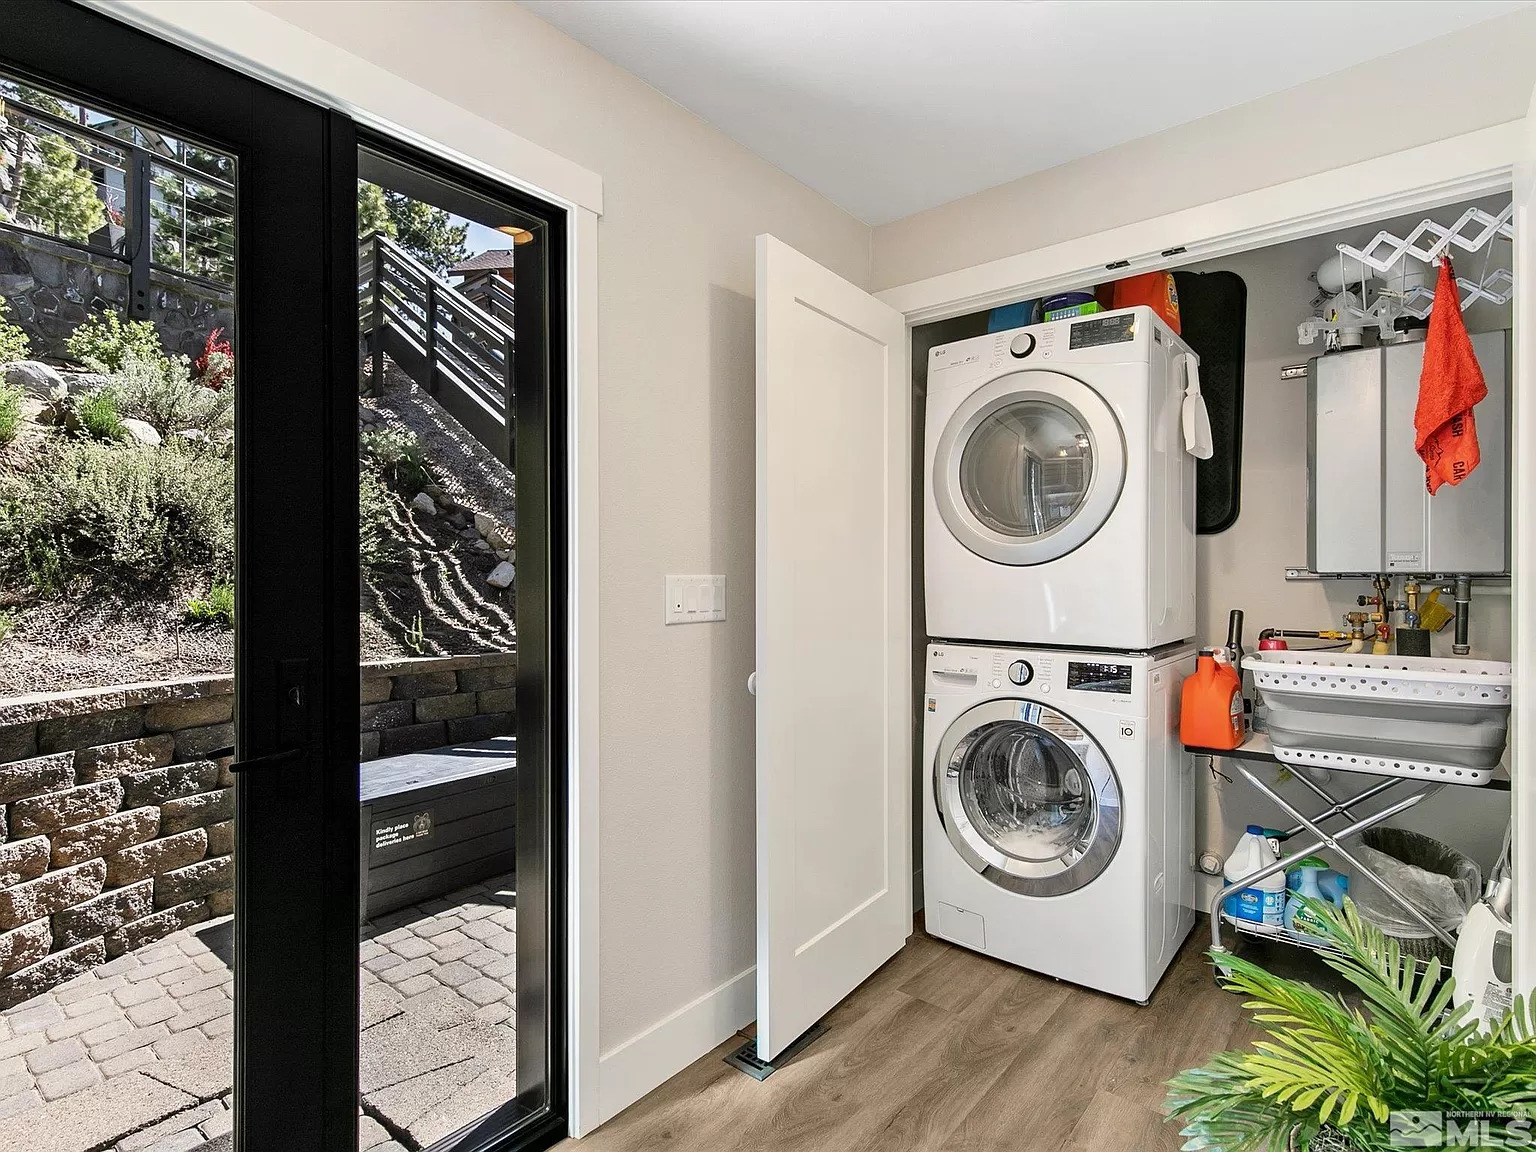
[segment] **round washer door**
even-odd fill
[[[1095,880],[1112,861],[1122,836],[1121,790],[1109,761],[1097,741],[1064,713],[1035,701],[997,700],[973,707],[954,722],[941,742],[935,766],[934,799],[950,843],[972,868],[1002,888],[1028,896],[1055,896],[1078,890]]]
[[[937,442],[932,478],[938,511],[954,538],[975,554],[998,563],[1019,566],[1047,563],[1071,552],[1091,538],[1113,513],[1125,479],[1126,451],[1121,427],[1108,403],[1085,383],[1057,372],[1034,370],[1005,374],[977,390],[955,411]]]

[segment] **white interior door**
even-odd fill
[[[756,722],[758,954],[758,1057],[775,1057],[904,945],[912,927],[910,800],[910,387],[904,316],[769,235],[757,238],[756,615]]]
[[[1536,796],[1536,648],[1531,629],[1536,620],[1536,464],[1536,353],[1536,97],[1534,93],[1514,174],[1514,227],[1515,321],[1513,346],[1512,453],[1512,551],[1513,726],[1511,747],[1512,810],[1515,826],[1512,873],[1515,877],[1513,920],[1515,989],[1536,994],[1536,881]]]

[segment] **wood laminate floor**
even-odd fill
[[[1165,1079],[1223,1049],[1248,1044],[1257,1034],[1237,997],[1216,987],[1203,951],[1208,938],[1198,925],[1146,1008],[1051,980],[916,933],[902,951],[827,1016],[829,1032],[761,1084],[723,1063],[722,1057],[742,1042],[737,1037],[703,1057],[582,1141],[561,1144],[562,1152],[961,1152],[1174,1152],[1182,1142],[1160,1115]]]

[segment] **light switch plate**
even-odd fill
[[[665,579],[665,612],[664,621],[666,625],[722,621],[726,619],[725,575],[667,575]]]

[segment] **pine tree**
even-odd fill
[[[58,237],[83,244],[106,223],[105,212],[91,175],[79,167],[76,153],[67,141],[58,135],[48,134],[32,138],[25,147],[30,155],[20,166],[17,193],[17,216]]]
[[[390,189],[384,189],[384,196],[388,213],[395,230],[394,236],[400,246],[430,268],[441,274],[450,266],[464,259],[467,254],[465,243],[469,227],[464,224],[453,224],[449,212]]]
[[[359,180],[357,197],[358,239],[365,239],[377,232],[381,232],[391,238],[396,235],[396,228],[390,216],[383,190],[379,185]]]

